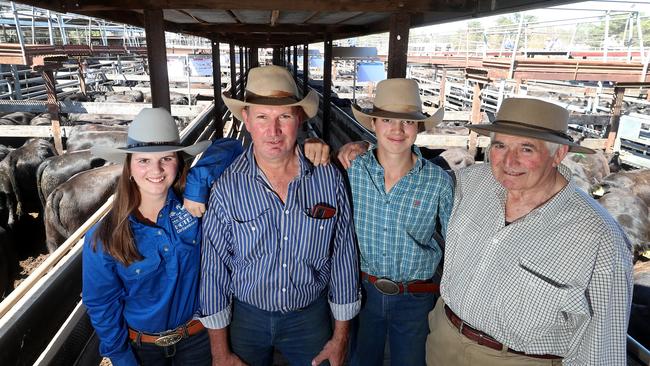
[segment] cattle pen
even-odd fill
[[[63,155],[80,134],[79,125],[108,126],[100,132],[105,137],[109,130],[123,137],[125,127],[143,107],[166,107],[177,120],[183,144],[232,136],[247,145],[251,141],[241,121],[236,120],[226,109],[220,94],[226,90],[243,100],[248,69],[264,64],[283,65],[290,70],[303,93],[316,89],[320,99],[318,115],[302,128],[301,139],[311,135],[324,140],[335,149],[352,140],[375,141],[375,136],[351,116],[352,103],[367,107],[374,83],[371,77],[362,81],[360,72],[379,64],[384,77],[409,77],[419,81],[422,101],[431,110],[442,107],[447,111],[443,124],[419,134],[415,144],[433,149],[460,149],[480,163],[490,139],[466,130],[469,124],[491,123],[498,105],[508,96],[527,96],[549,100],[570,110],[572,132],[583,146],[597,149],[627,169],[650,168],[650,119],[647,112],[650,101],[649,50],[643,46],[643,17],[638,11],[625,13],[625,46],[615,50],[607,41],[596,51],[537,49],[525,45],[534,39],[522,17],[503,34],[497,49],[489,50],[489,30],[483,30],[484,48],[470,51],[470,30],[453,45],[427,40],[411,43],[414,28],[577,2],[572,0],[386,1],[256,1],[166,1],[102,0],[66,1],[26,0],[18,2],[0,2],[2,31],[0,35],[0,140],[14,151],[31,137],[52,143],[52,155]],[[81,299],[81,251],[84,233],[104,216],[112,205],[112,196],[95,203],[98,209],[64,237],[36,269],[0,302],[0,362],[4,365],[99,365],[98,343]],[[650,365],[647,332],[643,338],[630,334],[627,340],[629,365]],[[22,216],[12,213],[28,230],[35,231],[34,217],[42,218],[46,203]],[[0,241],[5,240],[4,231],[19,230],[0,221]],[[345,40],[366,37],[367,47],[358,47]],[[19,118],[32,120],[40,116],[46,121],[32,124],[15,122]],[[607,28],[613,14],[601,17]],[[639,327],[650,322],[649,317],[639,320]],[[0,256],[4,256],[4,243],[0,243]],[[13,237],[13,245],[24,238]]]

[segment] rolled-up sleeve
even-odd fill
[[[338,218],[335,227],[335,234],[332,257],[332,265],[329,292],[329,303],[334,319],[341,321],[350,320],[359,313],[361,304],[359,282],[359,272],[358,255],[354,239],[353,223],[351,217],[351,210],[347,190],[341,176],[339,175],[336,190],[337,194]]]
[[[232,239],[231,227],[227,217],[222,198],[223,193],[218,190],[215,185],[210,196],[210,200],[203,224],[203,238],[201,264],[200,299],[202,317],[200,319],[204,326],[211,329],[220,329],[229,325],[231,317],[231,304],[232,292],[230,254]]]
[[[138,365],[133,351],[128,340],[128,329],[123,314],[123,305],[124,289],[116,271],[115,261],[102,250],[101,245],[97,244],[97,249],[93,250],[91,244],[94,231],[90,231],[84,239],[84,248],[82,252],[82,300],[87,309],[92,324],[100,340],[100,355],[110,358],[113,365],[119,366],[126,365]]]

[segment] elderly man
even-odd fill
[[[243,121],[252,139],[252,145],[228,167],[212,188],[204,221],[202,268],[200,297],[203,314],[202,322],[209,330],[214,364],[271,365],[274,347],[278,349],[292,365],[319,364],[327,359],[331,365],[340,365],[344,360],[350,321],[358,312],[360,307],[357,252],[354,243],[349,200],[341,174],[332,165],[313,167],[296,146],[297,131],[304,118],[311,118],[317,113],[318,99],[313,91],[298,101],[296,84],[286,69],[275,66],[250,69],[244,102],[224,95],[224,101],[235,117]],[[335,320],[332,335],[330,311]]]
[[[594,152],[572,142],[567,135],[568,112],[563,108],[538,99],[505,99],[493,124],[470,126],[475,131],[492,136],[489,154],[490,163],[471,166],[457,172],[454,204],[446,238],[445,264],[441,286],[441,298],[429,316],[430,333],[427,340],[427,365],[626,365],[626,334],[632,291],[632,260],[630,244],[622,230],[609,214],[571,181],[571,173],[561,163],[568,151],[587,153]]]

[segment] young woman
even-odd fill
[[[109,357],[114,365],[211,365],[211,355],[208,336],[202,324],[193,318],[198,310],[198,286],[200,263],[201,222],[183,208],[181,193],[187,170],[183,154],[195,155],[208,148],[209,141],[187,146],[181,146],[177,128],[171,115],[164,108],[143,109],[129,126],[127,146],[123,148],[95,148],[92,153],[110,160],[124,163],[123,173],[118,182],[114,204],[107,216],[86,234],[83,255],[83,300],[100,340],[100,351],[103,356]]]

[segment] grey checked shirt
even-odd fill
[[[441,296],[451,309],[471,326],[485,332],[512,349],[532,354],[552,354],[564,357],[563,365],[626,365],[626,336],[632,293],[632,257],[630,244],[621,228],[606,211],[571,182],[550,200],[523,217],[505,227],[505,211],[506,191],[495,179],[488,164],[480,164],[458,171],[454,206],[447,233],[444,271],[441,286]],[[560,165],[560,171],[570,182],[571,175],[566,167]]]

